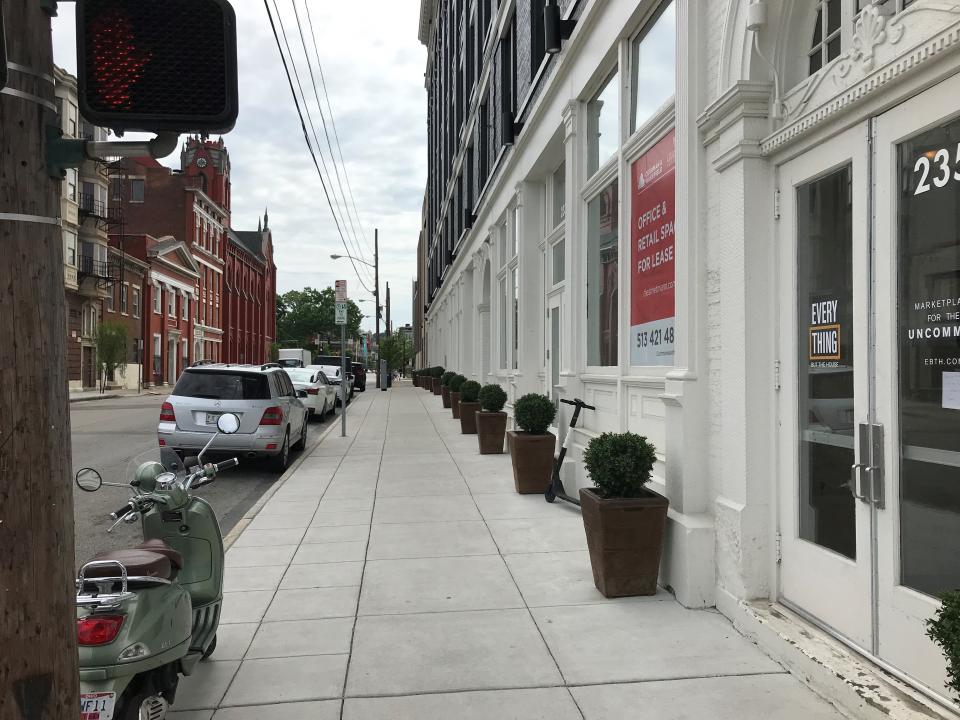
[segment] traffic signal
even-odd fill
[[[223,133],[233,128],[238,114],[236,16],[228,0],[77,0],[76,15],[77,60],[80,113],[89,123],[119,131]]]

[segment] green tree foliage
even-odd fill
[[[942,597],[942,605],[935,617],[927,622],[927,636],[942,648],[947,663],[948,679],[948,685],[960,700],[960,590],[945,593]]]
[[[319,350],[314,343],[314,337],[319,335],[322,341],[340,342],[340,326],[335,324],[335,290],[330,287],[320,290],[308,287],[301,290],[290,291],[277,297],[277,326],[279,340],[283,346]],[[348,321],[346,329],[348,339],[359,339],[362,313],[356,303],[348,300]]]
[[[412,345],[408,336],[400,331],[396,331],[392,335],[382,337],[380,344],[380,358],[386,360],[389,370],[401,370],[405,368],[412,358]]]
[[[108,321],[100,324],[96,331],[95,340],[97,359],[100,372],[101,392],[107,377],[111,377],[117,368],[125,363],[128,341],[126,328],[122,323]]]

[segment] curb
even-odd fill
[[[250,523],[273,496],[299,468],[302,463],[320,446],[331,432],[339,427],[339,422],[333,422],[323,433],[320,438],[308,452],[301,455],[239,520],[224,538],[224,553],[232,546]],[[340,420],[338,415],[335,420]]]
[[[126,396],[118,394],[104,394],[100,395],[91,397],[85,397],[71,398],[69,402],[72,403],[84,402],[118,398]]]

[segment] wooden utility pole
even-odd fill
[[[374,254],[375,287],[374,289],[376,341],[377,349],[377,364],[375,370],[377,388],[381,388],[380,357],[380,311],[379,288],[379,269],[378,246],[378,229],[375,229]]]
[[[392,337],[391,309],[390,291],[389,282],[386,282],[386,333],[388,337]]]
[[[60,183],[47,176],[45,127],[56,124],[50,18],[39,0],[0,0],[0,8],[5,15],[8,61],[16,65],[10,69],[7,87],[0,92],[0,549],[0,720],[64,720],[78,717],[79,701],[74,594],[74,534],[69,405],[65,357],[66,327],[63,275],[63,239],[58,219]]]

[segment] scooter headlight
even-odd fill
[[[141,642],[137,642],[124,650],[118,657],[118,662],[129,662],[142,659],[150,655],[150,651],[147,645]]]

